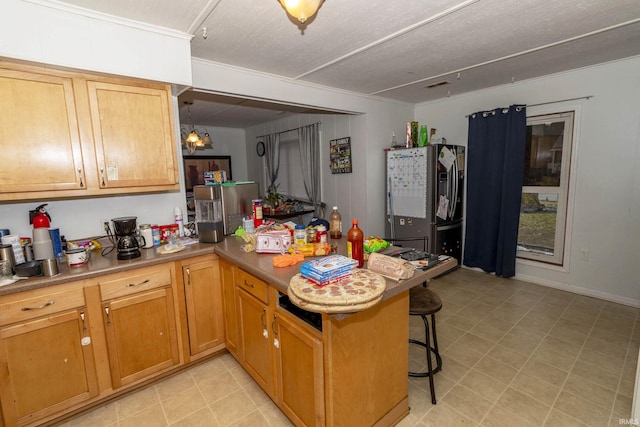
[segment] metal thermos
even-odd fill
[[[12,245],[2,244],[0,246],[0,260],[9,260],[11,264],[12,267],[15,266],[15,258]]]

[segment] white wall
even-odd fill
[[[323,109],[355,113],[352,115],[300,115],[247,129],[246,142],[249,179],[261,180],[258,174],[261,161],[255,153],[256,136],[290,129],[318,121],[322,121],[321,134],[323,149],[323,173],[329,174],[323,176],[324,201],[329,206],[338,205],[345,225],[353,218],[358,218],[365,234],[382,236],[384,232],[385,199],[384,156],[383,148],[389,146],[392,132],[402,136],[406,122],[413,119],[413,105],[304,83],[253,71],[197,59],[192,60],[194,89],[226,93],[252,98],[274,100],[291,104],[311,106]],[[353,173],[331,175],[328,166],[328,140],[351,136]]]
[[[2,0],[0,7],[0,57],[5,57],[78,69],[153,80],[187,86],[191,84],[190,34],[130,21],[116,20],[109,16],[62,4],[51,3],[47,6],[20,0]]]
[[[640,251],[640,110],[638,103],[640,96],[640,57],[461,95],[435,102],[418,104],[415,109],[415,119],[437,128],[449,143],[466,145],[468,124],[465,116],[470,113],[516,103],[535,104],[587,96],[592,98],[528,108],[528,115],[577,107],[580,111],[576,122],[578,137],[574,147],[575,169],[571,170],[571,179],[574,185],[574,205],[569,217],[571,229],[568,238],[568,261],[566,269],[550,269],[531,262],[519,261],[516,268],[516,277],[640,307],[640,267],[637,260]],[[589,250],[589,261],[578,261],[578,254],[581,249]]]
[[[194,152],[193,156],[231,156],[231,167],[232,177],[234,181],[248,180],[247,159],[247,148],[245,142],[245,130],[236,128],[210,127],[200,126],[202,125],[194,125],[196,129],[207,129],[213,142],[213,149],[199,149]],[[188,152],[183,149],[182,156],[189,156]],[[182,170],[180,176],[184,176]],[[252,152],[255,153],[255,148]]]

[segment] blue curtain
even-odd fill
[[[526,137],[526,110],[524,106],[514,105],[507,108],[475,113],[469,116],[469,130],[467,154],[467,200],[465,245],[463,265],[480,268],[486,272],[495,272],[497,276],[510,277],[515,276],[515,264],[524,168]]]

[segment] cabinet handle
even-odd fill
[[[262,313],[261,316],[261,321],[262,325],[266,330],[267,326],[266,321],[265,322],[266,312],[266,308],[264,308]]]
[[[187,267],[185,269],[187,276],[187,285],[191,286],[190,279],[191,279],[190,274],[190,269],[191,268]]]
[[[82,332],[85,333],[86,333],[87,329],[85,323],[85,315],[84,311],[82,311],[80,312],[80,316],[82,323]]]
[[[49,306],[54,305],[54,301],[52,300],[44,304],[36,307],[24,307],[20,310],[24,311],[37,310],[45,308]]]
[[[255,288],[256,285],[252,283],[247,282],[247,281],[245,278],[244,281],[245,286],[247,286],[251,288]]]
[[[81,169],[77,169],[78,173],[80,182],[80,187],[83,188],[84,188],[83,177],[82,171]]]
[[[109,306],[105,306],[104,311],[105,309],[107,324],[106,322],[107,326],[111,326],[110,317],[110,311]]]
[[[126,287],[133,287],[142,285],[147,283],[151,280],[147,279],[139,283],[135,284],[134,283],[130,283],[126,284]]]
[[[274,314],[271,326],[272,331],[274,334],[274,336],[277,340],[278,334],[276,329],[277,315],[278,314]]]
[[[101,185],[102,187],[106,187],[104,172],[104,169],[102,168],[100,168],[101,180]]]

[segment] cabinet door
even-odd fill
[[[274,336],[272,341],[275,351],[277,379],[277,402],[281,409],[296,425],[317,426],[325,426],[323,359],[323,346],[321,338],[308,331],[298,320],[285,311],[277,310],[274,316]]]
[[[0,69],[0,137],[0,148],[4,160],[0,169],[0,201],[27,197],[26,192],[37,192],[86,189],[86,184],[74,96],[72,79],[29,72]]]
[[[271,318],[269,307],[244,290],[237,287],[238,314],[239,330],[241,343],[241,362],[247,371],[269,396],[273,397],[273,368],[271,342],[271,326],[267,323]]]
[[[92,345],[89,335],[89,320],[85,309],[77,309],[29,321],[0,329],[0,399],[5,420],[7,425],[32,422],[98,396],[98,386]]]
[[[175,314],[172,293],[170,288],[163,288],[116,299],[103,305],[103,312],[113,387],[116,388],[133,382],[169,368],[179,363],[179,357]]]
[[[186,304],[190,354],[194,355],[209,349],[224,345],[224,340],[222,290],[219,268],[217,259],[210,259],[183,266],[183,276]]]
[[[173,129],[169,86],[134,85],[118,84],[96,81],[88,81],[87,85],[97,161],[100,188],[158,187],[158,189],[178,189],[175,137]]]
[[[219,261],[222,284],[224,309],[225,329],[225,343],[228,350],[238,359],[238,349],[239,345],[238,326],[236,300],[236,293],[234,279],[234,274],[233,265],[223,260]]]

